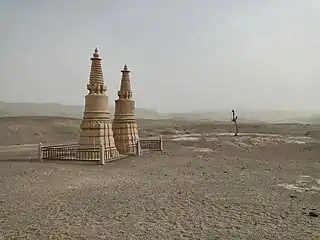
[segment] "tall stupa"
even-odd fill
[[[135,147],[139,139],[138,130],[137,124],[135,116],[135,103],[132,99],[132,94],[130,76],[130,72],[128,69],[127,65],[125,65],[122,71],[122,75],[120,89],[118,92],[118,98],[115,102],[115,109],[113,123],[113,134],[116,146],[118,150],[121,154],[133,153],[135,151]]]
[[[81,130],[79,144],[81,149],[94,147],[99,148],[101,144],[105,147],[106,155],[111,158],[117,157],[119,153],[116,148],[113,136],[112,125],[110,118],[110,114],[108,110],[108,103],[107,88],[104,84],[103,74],[101,64],[101,60],[98,49],[96,48],[91,59],[92,62],[91,67],[89,84],[87,86],[88,93],[85,97],[85,106],[83,119],[80,125]]]

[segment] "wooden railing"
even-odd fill
[[[161,137],[158,139],[140,139],[139,144],[140,142],[140,148],[142,149],[146,149],[158,151],[162,151],[163,149],[163,141]]]
[[[107,161],[120,157],[116,150],[105,150],[103,144],[98,147],[88,148],[79,147],[78,144],[61,145],[47,146],[42,146],[42,144],[38,144],[38,157],[40,161],[47,160],[51,160],[88,161],[95,161],[99,162],[103,164]],[[140,155],[142,150],[163,151],[163,142],[162,137],[158,139],[141,139],[131,148],[127,155]]]
[[[99,161],[100,157],[99,156],[99,148],[79,148],[78,144],[71,144],[69,145],[61,145],[53,146],[41,147],[42,160],[69,160],[88,161]]]
[[[114,158],[118,158],[120,157],[118,152],[115,148],[114,150],[108,150],[104,151],[104,158],[106,161],[116,159]],[[100,150],[101,150],[102,152],[103,148],[102,146]]]

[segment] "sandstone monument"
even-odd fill
[[[118,92],[118,98],[115,102],[115,109],[113,123],[113,134],[116,146],[118,150],[121,154],[131,153],[135,152],[135,147],[139,139],[138,132],[137,124],[135,116],[135,103],[132,99],[132,94],[130,76],[130,72],[128,69],[127,64],[122,71],[122,75],[120,89]]]
[[[91,148],[98,148],[101,146],[104,148],[106,159],[117,157],[119,153],[116,148],[113,136],[112,125],[110,119],[110,115],[108,109],[108,97],[106,92],[107,88],[104,84],[103,74],[101,64],[101,59],[97,48],[96,48],[91,59],[92,63],[91,68],[89,84],[87,84],[87,89],[89,92],[85,97],[85,106],[83,119],[80,125],[81,130],[79,143],[80,149]]]

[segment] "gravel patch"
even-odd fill
[[[5,239],[160,239],[320,239],[320,218],[315,216],[320,209],[320,197],[318,191],[308,191],[298,192],[279,187],[281,183],[296,184],[303,172],[309,176],[314,176],[314,184],[319,170],[314,160],[302,162],[295,158],[289,162],[275,156],[266,160],[247,157],[237,157],[208,152],[195,152],[191,149],[182,148],[174,149],[169,148],[171,152],[150,154],[142,157],[130,158],[100,166],[92,165],[25,162],[0,162],[0,236]],[[310,154],[309,150],[300,154]],[[268,156],[266,152],[262,152],[263,156]],[[272,153],[277,152],[271,149]]]

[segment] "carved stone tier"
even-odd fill
[[[130,78],[129,71],[126,65],[122,71],[122,76],[120,89],[118,92],[119,99],[115,101],[115,110],[113,122],[113,133],[116,147],[121,154],[133,153],[136,151],[136,144],[139,139],[138,130],[137,124],[135,116],[135,103],[132,99],[131,83]]]
[[[117,157],[119,153],[116,148],[113,136],[112,125],[110,118],[110,114],[108,110],[108,97],[106,93],[107,88],[104,85],[103,74],[101,64],[101,59],[98,52],[97,47],[91,59],[92,63],[91,65],[90,80],[87,89],[89,92],[85,97],[85,106],[83,119],[80,125],[81,130],[79,143],[80,149],[91,148],[99,148],[101,143],[105,147],[106,156],[109,158]]]

